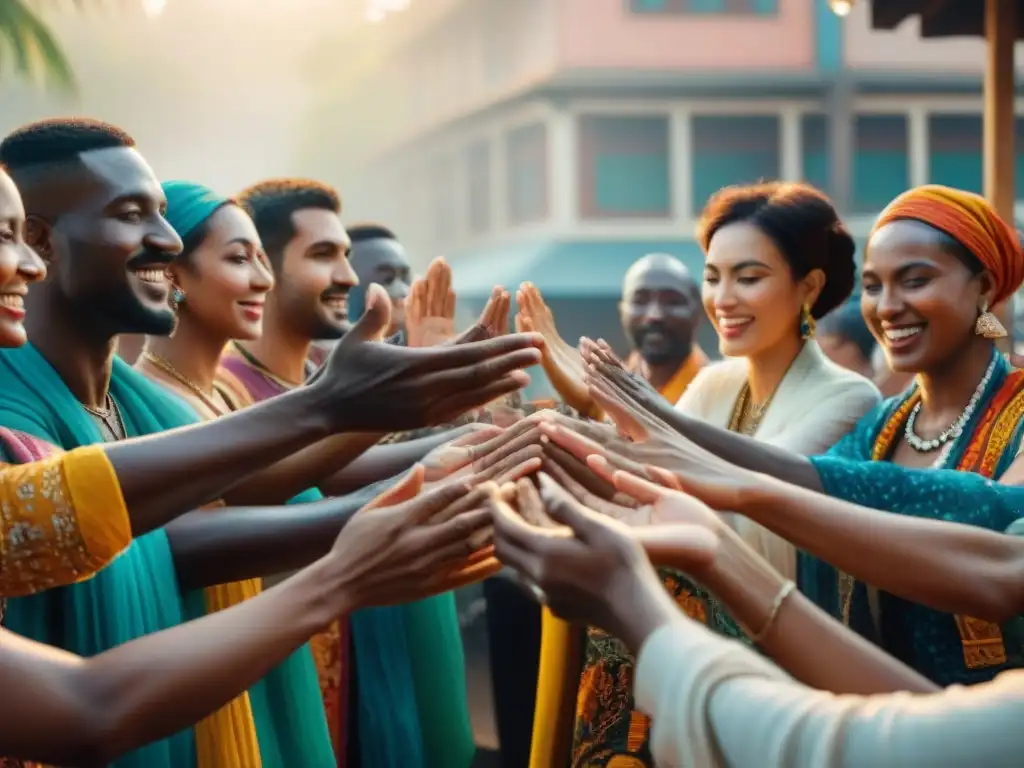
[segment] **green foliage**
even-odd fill
[[[27,0],[0,0],[0,82],[12,75],[16,78],[42,82],[64,91],[73,92],[76,87],[74,73],[59,43],[47,24],[30,6]]]

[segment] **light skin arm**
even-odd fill
[[[870,694],[903,690],[926,692],[936,690],[936,685],[834,620],[794,590],[785,598],[772,621],[773,606],[787,581],[700,501],[677,492],[668,491],[648,481],[620,472],[614,475],[617,488],[651,507],[653,519],[665,524],[631,529],[634,537],[643,545],[652,563],[686,572],[713,592],[735,619],[755,634],[768,627],[759,647],[796,678],[813,687],[840,693]],[[695,542],[706,538],[709,532],[712,536],[714,557],[701,556],[708,548],[697,549]],[[701,539],[694,538],[695,529],[700,531]]]
[[[0,696],[0,743],[5,754],[22,755],[51,764],[106,765],[118,755],[193,724],[262,678],[267,672],[311,636],[350,608],[344,587],[318,564],[241,605],[117,647],[88,660],[26,640],[0,628],[0,689],[18,694]]]
[[[976,527],[889,513],[861,507],[761,476],[740,495],[740,512],[808,552],[868,584],[933,609],[1001,622],[1024,612],[1024,542],[1020,537],[1008,536]]]

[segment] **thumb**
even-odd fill
[[[345,337],[352,336],[359,341],[381,341],[389,326],[391,318],[391,308],[390,301],[383,287],[374,283],[367,287],[365,297],[365,308],[363,314]]]
[[[586,543],[595,539],[612,521],[605,519],[578,502],[546,473],[542,472],[538,475],[540,482],[541,494],[547,514],[557,522],[569,527],[577,538]]]
[[[617,490],[633,498],[642,504],[654,504],[667,493],[664,488],[632,474],[622,471],[616,471],[613,476],[613,482]]]
[[[424,466],[417,463],[397,484],[382,493],[367,505],[366,509],[371,509],[394,506],[411,499],[418,495],[422,489],[424,481]]]

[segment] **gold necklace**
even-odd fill
[[[82,407],[89,413],[100,420],[110,433],[115,440],[126,439],[127,435],[126,429],[123,418],[118,405],[110,393],[108,392],[106,396],[106,408],[102,410],[93,408],[82,404]],[[112,425],[110,419],[113,414],[114,422]]]
[[[225,415],[225,408],[217,404],[212,395],[208,394],[190,378],[181,372],[167,359],[147,351],[143,353],[143,358],[174,379],[195,394],[210,410],[219,415]]]

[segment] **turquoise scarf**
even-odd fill
[[[977,474],[949,469],[907,469],[885,461],[872,461],[872,449],[882,428],[909,394],[903,393],[880,404],[860,420],[853,430],[826,454],[811,459],[827,495],[862,506],[905,515],[979,526],[994,531],[1004,531],[1024,515],[1024,487],[1005,486]],[[865,585],[857,581],[850,604],[849,625],[859,633],[881,643],[890,653],[940,684],[973,684],[989,680],[1003,668],[1020,666],[1024,658],[1011,653],[1004,667],[965,668],[959,635],[952,617],[883,592],[879,593],[881,624],[877,627]],[[838,572],[832,566],[804,552],[797,553],[800,591],[838,620],[844,618],[838,587]],[[950,454],[947,466],[957,466],[967,449],[974,432],[1011,369],[1000,356],[991,381],[976,410]],[[994,476],[997,480],[1014,459],[1021,441],[1021,429],[1019,425],[996,465]]]
[[[204,614],[201,590],[181,596],[166,534],[161,529],[137,538],[122,555],[90,581],[9,602],[4,624],[14,632],[89,657],[144,635],[172,627]],[[333,765],[333,758],[311,654],[305,645],[250,691],[264,768]],[[101,442],[100,432],[56,372],[31,344],[21,348],[0,351],[0,424],[32,435],[66,449]],[[143,436],[195,423],[200,419],[186,404],[115,358],[110,390],[119,407],[129,436]],[[116,768],[188,768],[197,762],[191,728],[164,740],[147,745],[113,763]]]

